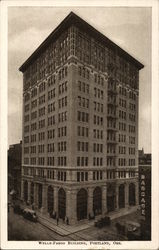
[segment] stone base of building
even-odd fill
[[[98,216],[104,217],[105,216],[109,216],[110,212],[122,210],[122,208],[129,209],[130,206],[138,205],[138,182],[134,180],[134,182],[131,181],[127,182],[117,182],[98,185],[99,186],[89,185],[91,186],[77,187],[71,188],[67,186],[62,187],[58,186],[50,185],[40,182],[34,182],[30,180],[23,180],[23,187],[22,198],[27,204],[31,204],[32,208],[38,211],[42,214],[50,215],[56,219],[61,219],[68,224],[73,225],[81,222],[87,220],[91,220]]]

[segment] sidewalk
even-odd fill
[[[57,227],[57,224],[56,220],[51,218],[47,215],[41,214],[40,212],[36,211],[37,215],[38,215],[39,223],[40,223],[46,227],[62,236],[65,236],[79,232],[93,226],[96,219],[90,221],[88,220],[82,221],[75,225],[67,225],[60,219]],[[110,212],[108,215],[109,216],[111,220],[113,220],[120,217],[124,215],[127,215],[136,211],[138,207],[137,206],[126,209],[124,208],[119,211]]]

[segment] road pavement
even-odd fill
[[[8,240],[23,241],[94,241],[98,240],[105,241],[111,240],[115,241],[120,240],[127,240],[127,239],[117,233],[117,231],[115,225],[116,222],[131,220],[135,222],[136,221],[137,222],[139,218],[138,214],[140,212],[136,212],[120,218],[116,219],[112,221],[111,226],[107,226],[100,229],[93,226],[91,226],[88,228],[75,233],[71,233],[67,236],[63,236],[52,230],[51,230],[38,222],[35,223],[30,221],[26,219],[21,215],[16,214],[13,212],[13,208],[10,208],[10,210],[8,216]]]

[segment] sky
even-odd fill
[[[8,145],[18,143],[22,138],[22,93],[23,79],[22,74],[18,69],[24,62],[44,40],[71,11],[72,11],[78,15],[106,36],[129,53],[143,64],[144,64],[144,68],[140,71],[139,84],[139,149],[144,148],[145,153],[151,152],[151,8],[140,7],[93,7],[88,7],[9,7],[8,16]]]

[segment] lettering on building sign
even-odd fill
[[[140,191],[141,189],[141,215],[144,216],[144,220],[145,218],[145,203],[146,205],[145,196],[146,187],[145,182],[145,175],[142,174],[141,176],[141,180],[140,184],[141,188]]]

